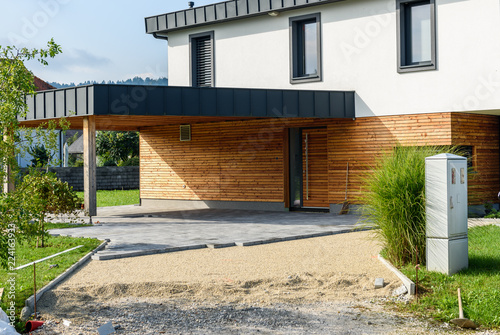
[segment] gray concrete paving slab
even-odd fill
[[[308,212],[275,212],[209,209],[185,209],[164,211],[159,209],[137,206],[119,206],[113,207],[98,208],[97,216],[93,218],[94,226],[51,230],[51,234],[68,235],[78,237],[88,237],[111,240],[106,249],[97,253],[93,259],[108,259],[119,258],[205,247],[221,247],[235,245],[251,245],[318,236],[350,231],[360,226],[360,217],[355,215],[333,215],[328,213]]]

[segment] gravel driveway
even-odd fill
[[[391,293],[402,284],[376,257],[381,248],[370,238],[370,232],[356,232],[346,234],[248,247],[235,247],[219,249],[205,249],[106,261],[92,261],[52,291],[46,293],[37,305],[47,323],[37,334],[97,334],[97,328],[110,321],[118,334],[390,334],[457,333],[456,329],[446,324],[437,324],[403,315],[399,315],[385,307],[384,301],[396,298]],[[374,279],[384,277],[385,288],[374,289]]]

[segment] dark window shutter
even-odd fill
[[[212,81],[213,75],[213,54],[212,41],[211,36],[204,36],[196,39],[195,54],[196,59],[195,70],[195,82],[197,87],[212,87],[213,85]]]

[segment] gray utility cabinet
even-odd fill
[[[467,172],[467,158],[451,154],[440,154],[426,158],[425,167],[426,213],[426,230],[427,244],[426,248],[427,270],[436,271],[450,275],[468,267],[468,235]]]

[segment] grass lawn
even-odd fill
[[[46,241],[46,247],[42,248],[36,248],[32,245],[25,243],[16,245],[15,253],[16,267],[32,262],[79,245],[83,245],[83,247],[55,257],[46,261],[36,264],[36,281],[37,289],[40,289],[63,272],[89,252],[98,246],[102,242],[96,239],[64,237],[61,236],[55,237],[50,236]],[[11,300],[11,295],[7,280],[15,277],[16,290],[14,299],[16,308],[15,313],[18,317],[24,305],[24,301],[33,294],[33,265],[16,271],[9,271],[0,267],[0,285],[5,289],[0,306],[5,311]],[[58,267],[48,268],[53,264],[58,264]],[[9,274],[13,272],[17,273],[14,276]]]
[[[139,194],[139,190],[109,190],[111,191],[103,190],[97,190],[97,207],[119,206],[124,205],[131,205],[140,203]],[[83,192],[77,192],[78,196],[83,199]]]
[[[457,288],[460,287],[465,317],[484,327],[495,328],[500,328],[500,226],[484,226],[469,229],[469,268],[451,276],[424,270],[419,270],[419,286],[420,298],[418,303],[414,300],[411,304],[406,306],[402,305],[401,308],[409,310],[423,316],[431,317],[437,320],[446,322],[458,317],[458,307]],[[415,269],[411,266],[401,269],[411,280],[415,281]]]

